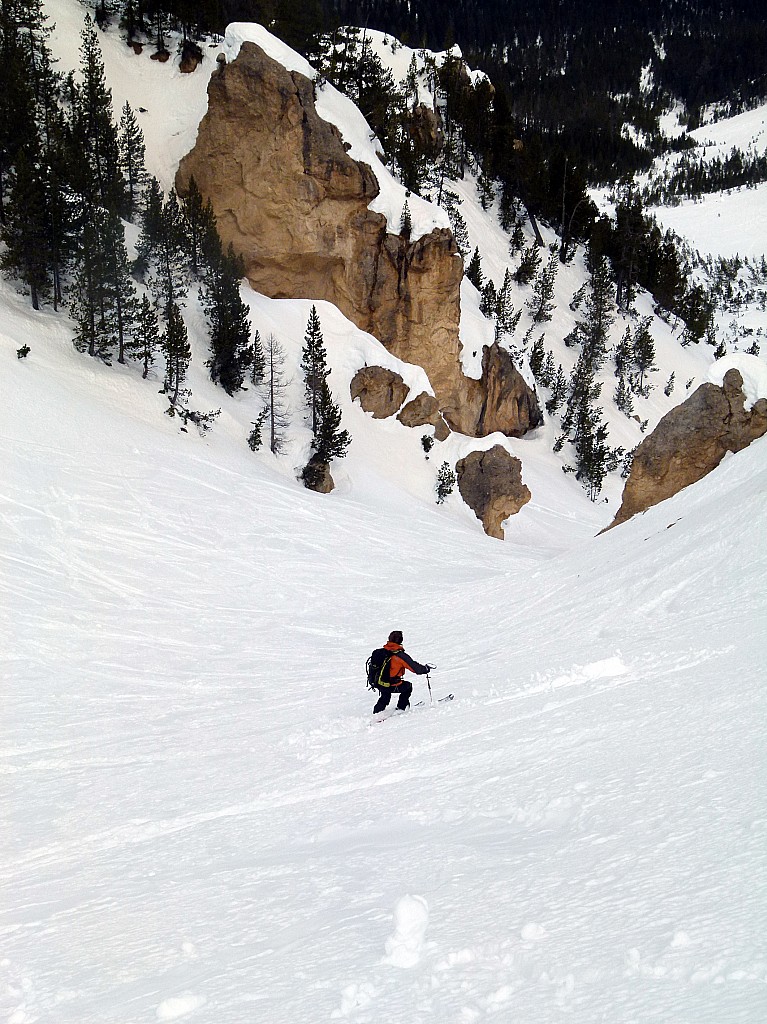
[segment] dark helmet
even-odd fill
[[[390,633],[388,638],[389,642],[393,642],[399,644],[403,644],[403,633],[399,630],[395,630]]]

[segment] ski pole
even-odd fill
[[[434,701],[431,688],[430,681],[430,677],[428,672],[427,675],[427,685],[429,690],[430,700],[430,706],[434,707]]]

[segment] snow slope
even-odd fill
[[[760,260],[767,249],[767,183],[762,183],[752,188],[738,188],[725,193],[713,193],[682,202],[678,205],[653,208],[652,213],[663,227],[672,230],[687,241],[698,251],[705,254],[714,254],[730,258],[737,256]]]
[[[679,205],[655,207],[652,211],[659,224],[674,231],[702,253],[732,258],[737,255],[760,261],[767,250],[767,183],[762,183],[752,188],[741,188],[702,196],[698,199],[682,201]],[[706,161],[726,158],[734,147],[747,154],[762,155],[767,149],[767,104],[688,132],[697,144],[696,154]],[[656,169],[667,163],[676,163],[681,157],[676,155],[656,160]]]
[[[725,462],[715,474],[635,521],[565,554],[489,540],[406,495],[377,510],[351,493],[323,497],[301,490],[223,439],[180,434],[105,369],[73,373],[73,356],[41,367],[2,347],[3,380],[13,379],[0,424],[2,483],[0,666],[3,679],[2,1010],[8,1022],[122,1024],[181,1019],[207,1024],[341,1020],[386,1022],[518,1020],[757,1022],[767,1013],[767,963],[763,942],[767,816],[764,812],[765,536],[765,440]],[[371,727],[362,667],[367,653],[394,627],[403,628],[410,651],[441,666],[431,675],[434,693],[456,692],[455,702]]]
[[[185,312],[195,350],[191,376],[195,407],[223,409],[204,439],[164,416],[158,380],[144,382],[132,368],[107,367],[74,352],[67,322],[0,285],[0,677],[4,699],[0,730],[0,876],[0,1018],[10,1024],[145,1024],[176,1019],[202,1024],[353,1022],[357,1024],[461,1024],[486,1020],[719,1024],[757,1024],[767,1018],[765,761],[766,439],[724,462],[714,475],[600,538],[612,504],[592,506],[552,452],[546,433],[507,445],[520,455],[534,500],[509,522],[505,544],[489,540],[456,494],[441,508],[433,503],[434,460],[453,460],[478,443],[454,436],[426,462],[417,431],[373,421],[348,401],[348,377],[366,360],[394,366],[417,388],[423,371],[400,364],[327,304],[318,304],[338,399],[354,441],[328,497],[306,491],[294,480],[309,443],[298,413],[286,457],[250,453],[243,439],[259,405],[252,390],[229,400],[206,379],[199,310],[191,299]],[[152,168],[167,185],[205,107],[201,80],[138,58],[102,36],[115,102],[142,105]],[[428,705],[373,727],[362,671],[368,652],[399,627],[413,656],[438,664],[430,679],[435,696],[453,691],[455,702],[432,709],[422,680],[415,691]],[[247,291],[255,325],[280,335],[295,368],[310,302],[274,302]],[[81,10],[69,0],[56,0],[57,44],[76,52]],[[485,229],[489,261],[500,263],[503,240],[465,193],[470,232]],[[675,348],[706,379],[711,352]]]

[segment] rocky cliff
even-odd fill
[[[710,383],[703,384],[686,401],[663,417],[656,428],[637,448],[630,473],[625,486],[621,506],[610,528],[619,524],[676,493],[683,488],[701,479],[719,465],[726,452],[738,452],[767,432],[767,399],[758,400],[750,410],[746,411],[742,377],[738,369],[730,369],[724,377],[722,388]]]
[[[498,430],[517,437],[542,421],[538,403],[504,352],[486,356],[482,381],[466,378],[461,371],[459,333],[459,291],[463,270],[450,230],[436,230],[412,242],[387,230],[385,218],[367,207],[380,188],[370,167],[349,157],[339,130],[320,118],[315,107],[313,82],[297,72],[289,72],[254,43],[244,43],[235,62],[221,65],[210,78],[207,112],[200,125],[195,148],[181,161],[175,187],[183,196],[193,175],[202,195],[211,200],[222,240],[243,256],[248,279],[256,290],[273,297],[298,297],[330,300],[353,322],[379,339],[395,356],[425,368],[445,420],[454,429],[473,436]]]

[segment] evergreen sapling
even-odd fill
[[[451,493],[453,492],[457,479],[455,474],[447,462],[443,462],[438,472],[435,487],[437,504],[442,504]]]

